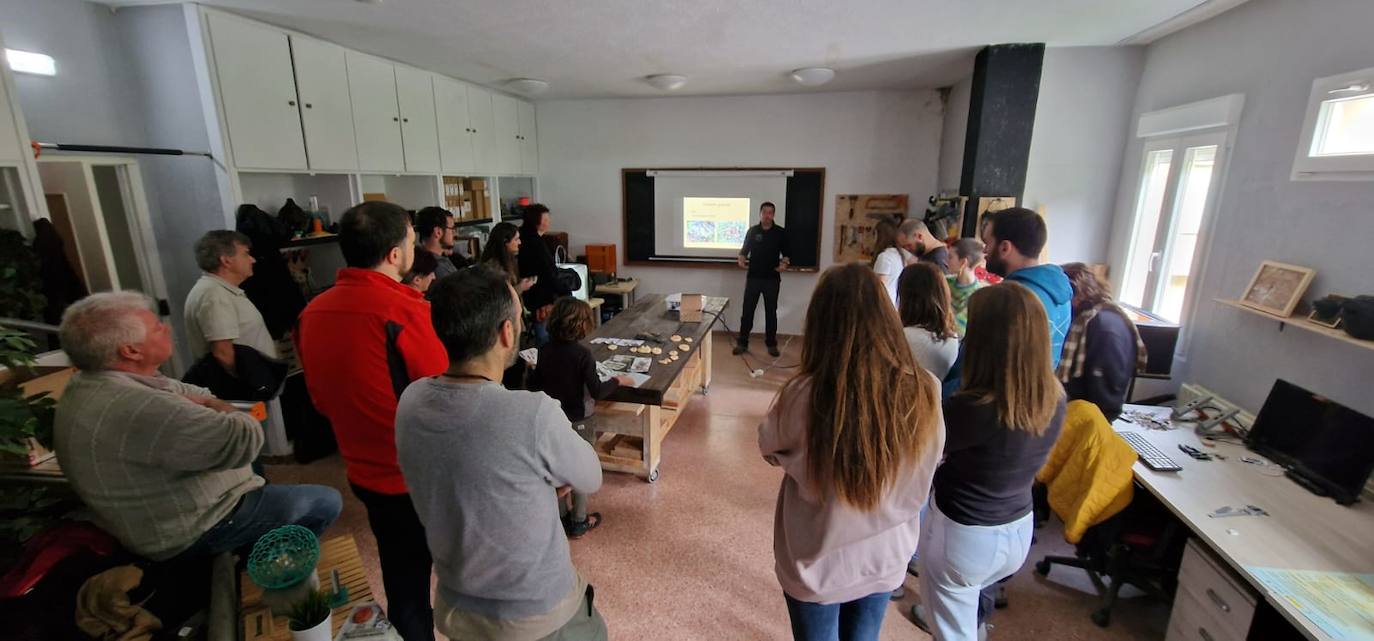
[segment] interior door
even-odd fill
[[[496,173],[498,169],[497,137],[493,109],[493,94],[487,90],[469,85],[467,89],[469,114],[473,137],[474,157],[474,168],[477,172]]]
[[[313,39],[293,35],[290,39],[293,57],[309,166],[312,170],[333,171],[355,171],[359,168],[345,50],[341,47]]]
[[[390,63],[348,50],[346,56],[349,84],[360,169],[366,171],[405,171],[405,166],[394,66]]]
[[[528,174],[538,174],[537,138],[536,133],[535,107],[531,102],[517,101],[517,116],[520,135],[520,142],[521,172]]]
[[[517,101],[508,96],[493,93],[492,100],[496,139],[496,165],[498,173],[507,174],[515,174],[521,172],[521,161]]]
[[[94,176],[87,165],[78,161],[39,161],[38,166],[45,194],[61,196],[66,206],[66,217],[70,222],[81,266],[82,278],[91,292],[120,289],[119,278],[107,235],[101,204],[96,196]]]
[[[209,14],[208,19],[217,75],[234,161],[239,168],[260,169],[306,169],[307,165],[288,37],[286,33],[218,14]]]
[[[445,77],[437,75],[433,77],[439,147],[442,171],[447,174],[465,175],[474,171],[474,136],[469,115],[468,90],[466,85]]]
[[[430,73],[399,65],[396,69],[397,96],[400,110],[406,171],[438,173],[440,165],[433,86]]]

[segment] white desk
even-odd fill
[[[1282,468],[1274,465],[1262,466],[1242,462],[1243,456],[1260,457],[1239,444],[1222,443],[1206,446],[1190,427],[1167,431],[1149,430],[1121,418],[1114,423],[1114,430],[1138,432],[1183,468],[1180,472],[1156,472],[1138,462],[1133,466],[1134,477],[1189,527],[1193,534],[1255,589],[1263,598],[1307,637],[1315,641],[1334,641],[1290,603],[1273,595],[1249,570],[1247,566],[1357,573],[1374,573],[1374,503],[1364,501],[1342,507],[1329,498],[1318,497],[1282,475]],[[1212,518],[1207,515],[1222,506],[1256,505],[1270,515]],[[1178,449],[1179,444],[1188,444],[1205,452],[1225,456],[1225,460],[1197,461]],[[1139,410],[1168,417],[1169,408],[1127,405],[1124,410]]]

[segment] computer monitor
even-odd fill
[[[1280,379],[1275,382],[1249,434],[1247,447],[1288,468],[1288,476],[1308,489],[1321,495],[1330,495],[1340,504],[1354,503],[1374,469],[1374,419]]]

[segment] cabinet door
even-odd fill
[[[498,162],[498,142],[493,110],[493,93],[474,86],[468,86],[468,106],[474,144],[474,169],[478,172],[495,173],[499,171]]]
[[[535,119],[535,106],[531,103],[523,101],[517,101],[517,113],[519,133],[520,153],[520,169],[523,174],[537,174],[538,166],[537,141]]]
[[[395,70],[397,95],[400,111],[406,171],[438,173],[440,166],[434,97],[431,75],[427,72],[404,66],[397,66]]]
[[[514,174],[520,172],[520,162],[519,129],[517,107],[517,101],[511,97],[498,94],[493,94],[493,110],[497,143],[497,172],[504,174]]]
[[[287,33],[217,14],[209,14],[208,19],[218,81],[234,164],[239,168],[264,169],[307,169],[307,163]]]
[[[394,66],[384,61],[348,50],[346,57],[355,133],[360,169],[364,171],[405,171],[405,166],[394,70]]]
[[[466,85],[445,77],[436,75],[433,79],[441,168],[444,173],[461,175],[471,173],[475,170],[474,161],[474,136],[469,115],[468,89]]]
[[[349,86],[345,49],[325,42],[294,35],[290,37],[309,167],[313,170],[338,171],[356,171],[359,167]]]

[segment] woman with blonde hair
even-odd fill
[[[759,431],[760,450],[767,462],[784,468],[774,526],[775,570],[787,604],[795,640],[876,640],[891,592],[903,583],[907,563],[919,539],[921,510],[945,439],[937,380],[914,362],[896,313],[875,273],[865,265],[853,263],[827,269],[815,290],[805,320],[803,350],[799,373],[783,386]]]
[[[918,623],[939,641],[972,641],[979,638],[978,604],[980,591],[1019,570],[1027,555],[1032,535],[1032,483],[1061,430],[1065,411],[1065,394],[1053,371],[1047,315],[1040,301],[1027,287],[1008,282],[976,291],[970,299],[969,323],[964,342],[962,387],[943,406],[949,434],[944,447],[945,458],[934,476],[934,499],[922,533],[919,566],[923,604],[914,611]]]

